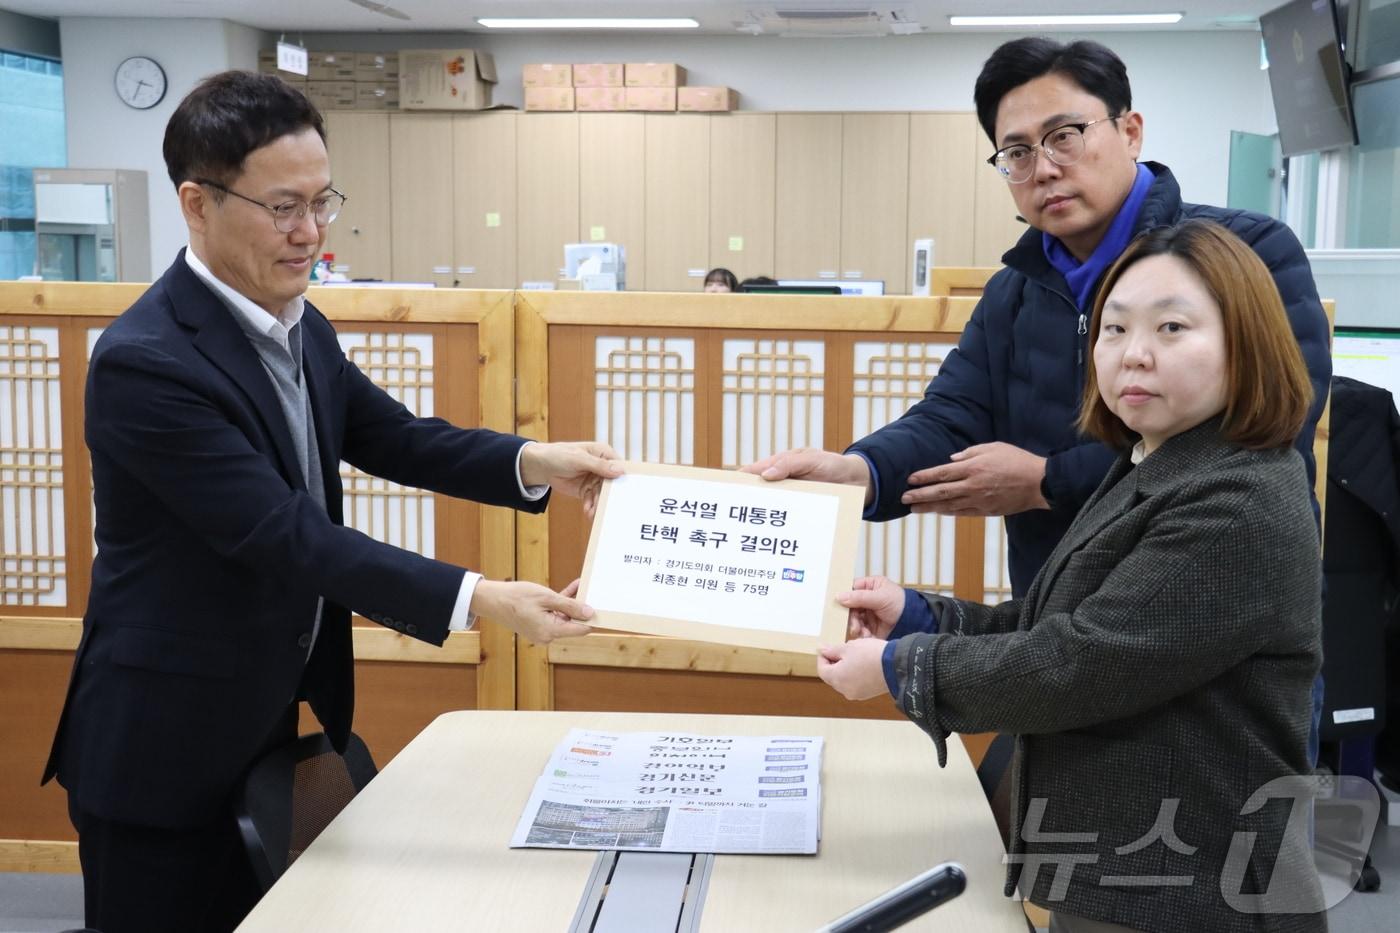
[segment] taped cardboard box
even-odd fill
[[[625,86],[629,88],[640,87],[667,87],[674,88],[685,84],[685,69],[676,63],[626,63],[625,68]]]
[[[620,88],[625,86],[624,79],[624,65],[620,63],[591,63],[587,64],[574,64],[573,69],[573,83],[576,88],[587,87],[601,87]]]
[[[356,73],[356,52],[308,52],[308,81],[354,81]]]
[[[498,81],[493,57],[488,53],[467,49],[449,50],[402,50],[399,54],[400,108],[406,110],[481,110],[491,107],[492,87]]]
[[[574,88],[576,110],[581,111],[622,111],[626,109],[626,89],[622,87],[607,87],[591,86]]]
[[[399,110],[399,90],[397,82],[386,83],[382,82],[356,82],[355,86],[356,94],[356,110]]]
[[[738,92],[728,87],[716,86],[687,86],[677,88],[677,109],[681,111],[706,112],[726,112],[738,109],[739,97]]]
[[[565,88],[573,86],[573,67],[568,64],[545,64],[525,64],[523,70],[523,86],[527,88],[546,87]]]
[[[384,53],[358,52],[355,58],[355,81],[360,82],[369,82],[378,83],[391,82],[396,83],[399,75],[399,53]]]
[[[647,111],[672,112],[676,110],[676,88],[670,87],[627,87],[625,91],[625,109],[629,111]]]
[[[356,84],[352,81],[309,81],[305,92],[309,100],[319,110],[352,110],[356,108],[357,96]]]
[[[556,112],[561,111],[573,111],[575,107],[575,90],[571,87],[566,88],[556,87],[532,87],[524,89],[524,102],[526,111]]]

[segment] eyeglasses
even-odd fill
[[[337,218],[346,200],[346,196],[332,188],[330,193],[309,201],[294,199],[273,206],[238,193],[223,185],[207,179],[195,179],[196,183],[208,186],[261,207],[272,213],[275,228],[282,233],[291,233],[300,225],[309,212],[313,215],[315,223],[324,228]]]
[[[1011,184],[1025,183],[1033,176],[1036,157],[1042,152],[1056,165],[1069,166],[1080,160],[1085,150],[1084,131],[1089,127],[1100,123],[1113,122],[1120,118],[1122,114],[1086,122],[1067,124],[1055,128],[1046,133],[1037,146],[1018,144],[1005,147],[986,160]]]

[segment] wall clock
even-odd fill
[[[114,80],[115,91],[120,99],[130,107],[143,110],[152,108],[162,101],[167,89],[166,73],[154,59],[144,56],[134,56],[126,59],[117,67]]]

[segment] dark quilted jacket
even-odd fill
[[[1013,594],[1022,595],[1083,504],[1105,475],[1116,454],[1101,444],[1087,441],[1073,429],[1084,380],[1088,319],[1075,304],[1063,276],[1045,260],[1040,232],[1031,228],[1003,258],[1006,267],[992,277],[958,344],[929,386],[923,399],[902,417],[851,446],[871,460],[878,472],[879,494],[873,518],[886,521],[909,513],[900,502],[910,473],[947,462],[951,454],[975,444],[1002,441],[1048,457],[1047,480],[1054,507],[1006,517]],[[1304,459],[1310,484],[1316,472],[1312,446],[1315,425],[1324,404],[1331,374],[1327,323],[1302,246],[1287,225],[1261,214],[1182,202],[1178,184],[1165,165],[1144,163],[1156,174],[1134,232],[1195,217],[1216,221],[1243,238],[1268,265],[1278,286],[1305,359],[1316,396],[1297,446]]]

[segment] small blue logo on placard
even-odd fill
[[[787,581],[802,582],[804,577],[804,571],[799,569],[784,568],[782,572],[782,579]]]

